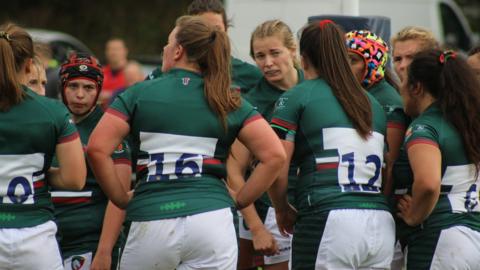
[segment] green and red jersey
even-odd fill
[[[58,232],[60,237],[59,242],[63,257],[66,258],[70,256],[90,251],[95,251],[98,245],[103,224],[106,207],[108,203],[108,199],[98,184],[92,171],[87,161],[87,172],[86,183],[84,187],[81,191],[75,191],[52,188],[52,198],[55,208],[55,216],[58,227]],[[90,114],[75,125],[78,130],[83,147],[86,148],[90,136],[103,114],[102,110],[98,105]],[[130,151],[127,143],[123,142],[117,148],[112,155],[115,164],[131,164]]]
[[[386,121],[385,114],[381,106],[371,95],[367,94],[371,105],[373,129],[371,134],[365,141],[353,127],[352,123],[333,93],[329,85],[322,79],[306,80],[285,93],[278,100],[271,124],[281,139],[293,142],[295,146],[292,160],[299,166],[298,181],[296,187],[297,207],[300,215],[317,213],[337,209],[373,209],[388,210],[387,202],[380,192],[382,178],[381,174],[384,154],[384,138],[386,131]]]
[[[428,144],[439,148],[442,157],[441,162],[441,189],[438,201],[429,217],[419,227],[408,227],[402,220],[398,220],[398,232],[401,237],[411,235],[412,237],[417,233],[427,233],[457,225],[462,225],[480,232],[480,207],[478,199],[478,193],[480,182],[475,166],[469,160],[466,154],[462,138],[455,127],[443,116],[438,104],[434,103],[412,122],[407,130],[404,143],[402,147],[400,156],[394,167],[393,171],[395,195],[411,194],[414,177],[408,160],[407,149],[416,144]]]
[[[78,138],[78,133],[64,105],[57,101],[38,95],[24,86],[25,99],[5,112],[0,112],[0,228],[17,228],[32,227],[53,219],[53,207],[50,196],[48,183],[45,177],[54,156],[57,144],[65,143]]]
[[[248,91],[244,96],[245,99],[250,102],[261,115],[269,122],[270,122],[274,111],[275,105],[280,96],[285,93],[285,90],[280,89],[270,84],[266,78],[262,77],[255,87]],[[292,165],[290,169],[288,187],[289,201],[294,205],[295,195],[295,188],[297,176],[297,166]],[[255,202],[256,210],[264,220],[268,210],[272,205],[266,193],[260,199]],[[298,84],[304,81],[304,76],[303,71],[297,69],[298,80]],[[255,166],[256,162],[254,162]]]
[[[117,98],[107,112],[123,119],[129,123],[133,151],[137,153],[137,183],[134,196],[127,209],[127,219],[134,221],[145,221],[186,216],[233,206],[233,202],[227,191],[223,181],[226,177],[225,161],[229,153],[229,149],[243,126],[261,117],[248,102],[243,101],[238,109],[228,113],[225,128],[217,115],[210,107],[204,93],[204,80],[200,74],[180,69],[172,69],[160,78],[140,83],[128,89]]]

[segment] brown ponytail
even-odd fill
[[[33,57],[33,46],[32,39],[26,31],[19,27],[10,23],[0,26],[0,111],[6,111],[23,100],[24,95],[21,87],[21,83],[18,74],[27,60]]]
[[[240,99],[230,89],[231,84],[230,69],[230,43],[227,34],[214,26],[210,26],[201,19],[197,17],[189,16],[182,16],[177,21],[178,31],[176,35],[176,40],[185,50],[189,61],[197,63],[204,78],[204,92],[210,107],[220,118],[224,127],[226,128],[226,120],[228,112],[235,110],[240,106]]]
[[[330,21],[310,23],[302,32],[300,43],[300,53],[315,69],[318,76],[326,81],[332,89],[333,93],[341,105],[357,131],[362,138],[366,139],[371,132],[372,128],[372,113],[369,100],[365,92],[355,77],[350,67],[348,57],[347,50],[344,39],[344,34],[337,25]]]

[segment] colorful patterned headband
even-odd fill
[[[354,31],[351,31],[346,34],[346,44],[349,51],[358,55],[362,58],[365,64],[365,71],[362,78],[362,87],[368,88],[384,78],[386,65],[388,57],[388,46],[381,37],[378,36],[374,33],[367,30],[358,30]]]

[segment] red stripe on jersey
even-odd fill
[[[222,162],[220,160],[212,158],[207,158],[209,159],[204,159],[203,162],[204,164],[217,165],[222,164]]]
[[[257,114],[249,118],[244,121],[243,126],[245,126],[255,121],[264,118],[259,114]]]
[[[146,169],[147,166],[145,165],[137,165],[136,168],[136,172],[139,172],[145,169]]]
[[[298,125],[290,123],[286,121],[282,120],[278,118],[273,118],[271,121],[271,123],[275,124],[288,129],[289,130],[296,130]]]
[[[35,188],[40,188],[44,186],[45,186],[45,182],[42,178],[42,180],[40,180],[33,182],[34,189]]]
[[[387,122],[387,128],[403,129],[405,129],[405,125],[401,123],[395,122]]]
[[[90,202],[91,200],[91,198],[79,197],[52,197],[52,202],[58,204],[74,204]]]
[[[412,146],[416,144],[426,144],[434,146],[438,148],[439,148],[438,144],[436,142],[429,139],[423,138],[416,138],[418,139],[414,139],[407,143],[406,148],[407,150]]]
[[[316,169],[317,167],[317,170],[334,169],[338,168],[338,162],[334,162],[336,163],[327,163],[317,164]]]
[[[121,158],[113,160],[114,164],[122,164],[131,165],[131,161],[129,159],[125,158]]]
[[[78,138],[79,138],[79,134],[80,133],[77,132],[73,133],[67,136],[63,137],[59,139],[58,144],[69,142],[74,140]]]
[[[115,109],[110,107],[110,108],[107,109],[106,113],[108,113],[116,116],[120,118],[125,121],[128,121],[129,117],[123,113]]]

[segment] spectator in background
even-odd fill
[[[103,68],[104,78],[104,82],[102,91],[100,95],[99,102],[103,104],[109,100],[116,91],[126,88],[126,84],[124,70],[127,65],[128,61],[128,51],[127,47],[125,43],[122,39],[116,38],[109,39],[106,44],[105,49],[106,64]]]
[[[46,86],[47,80],[45,67],[42,61],[38,55],[36,55],[33,59],[31,67],[30,72],[27,76],[26,84],[25,85],[35,92],[40,95],[45,96],[46,90]]]
[[[114,92],[110,98],[109,103],[109,104],[113,102],[116,97],[129,87],[137,83],[138,82],[144,81],[145,77],[145,75],[140,64],[136,61],[131,61],[130,60],[124,70],[125,82],[125,88],[120,89]]]
[[[480,46],[476,46],[478,47],[475,47],[469,51],[467,61],[468,65],[472,68],[477,78],[480,80]]]
[[[125,78],[126,88],[133,85],[138,82],[143,81],[145,77],[143,70],[140,64],[136,61],[129,61],[126,67],[125,66],[124,74]]]
[[[408,26],[401,30],[392,37],[391,42],[394,68],[401,81],[406,78],[407,70],[408,65],[411,63],[416,53],[424,50],[438,48],[439,44],[431,31],[421,27],[415,26]]]

